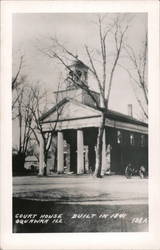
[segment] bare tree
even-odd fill
[[[15,90],[17,93],[18,98],[13,111],[14,121],[17,126],[18,139],[17,146],[17,154],[16,159],[17,163],[16,164],[18,169],[17,170],[21,172],[22,172],[24,168],[24,164],[25,158],[27,154],[29,148],[29,144],[32,133],[32,130],[30,129],[32,122],[32,114],[30,111],[31,97],[31,93],[30,93],[25,85],[22,85],[21,88],[16,88]]]
[[[140,50],[139,50],[137,54],[135,51],[130,45],[126,44],[125,49],[127,53],[129,59],[133,67],[131,68],[133,69],[125,68],[125,69],[128,73],[130,77],[130,78],[135,86],[135,88],[133,85],[134,92],[138,103],[140,107],[145,118],[148,119],[148,94],[147,75],[147,63],[148,43],[148,39],[147,34],[146,32],[144,41],[142,42],[142,46]],[[138,95],[136,89],[138,89],[138,92],[141,93],[141,96]]]
[[[42,130],[40,125],[39,124],[39,119],[42,114],[44,107],[45,103],[44,99],[46,98],[46,91],[40,94],[40,90],[37,86],[33,87],[28,84],[24,84],[16,87],[14,90],[15,93],[18,98],[14,106],[13,114],[14,120],[17,126],[18,135],[17,152],[17,157],[21,159],[23,158],[23,165],[24,163],[25,157],[26,157],[29,151],[33,141],[39,144],[39,141],[37,131],[38,129],[42,134]],[[46,141],[46,139],[44,136],[44,140]],[[22,165],[22,160],[21,163]]]
[[[22,83],[24,85],[26,81],[26,77],[23,73],[22,75],[22,71],[24,63],[24,55],[22,55],[21,54],[20,59],[16,73],[12,78],[12,83],[11,81],[12,87],[12,111],[14,110],[15,106],[18,101],[19,96],[20,98],[21,90],[24,88],[21,88]],[[11,117],[14,118],[14,116]]]
[[[15,84],[13,89],[12,90],[12,110],[14,115],[14,109],[16,108],[18,101],[18,100],[20,97],[22,93],[20,92],[24,90],[23,85],[25,85],[26,84],[27,78],[25,75],[21,75],[23,76],[19,77],[19,79],[17,83]],[[15,118],[13,114],[12,119],[14,119]]]
[[[122,20],[118,14],[112,21],[106,22],[106,16],[98,16],[98,20],[97,25],[98,25],[99,47],[95,50],[91,50],[88,45],[84,45],[84,49],[89,63],[88,67],[89,71],[94,77],[97,83],[98,88],[99,90],[101,103],[98,103],[89,87],[82,80],[78,82],[74,80],[77,76],[75,72],[75,76],[71,79],[74,85],[79,87],[86,91],[86,92],[92,99],[95,103],[98,109],[101,110],[101,123],[98,131],[97,142],[97,152],[95,172],[94,175],[101,178],[102,160],[103,136],[105,128],[105,121],[106,113],[108,109],[108,105],[111,91],[114,74],[118,63],[123,46],[124,38],[128,28],[127,24],[122,25]],[[52,44],[49,48],[40,50],[51,59],[55,59],[63,65],[67,69],[70,71],[71,69],[68,62],[72,59],[77,59],[77,56],[69,50],[55,37],[50,37]],[[108,53],[107,55],[108,43],[108,36],[112,37],[112,41],[114,45],[114,56],[111,67],[109,67],[107,72],[108,63],[107,63]],[[100,58],[101,64],[102,74],[99,73],[96,67],[94,54],[98,49],[100,52]],[[84,64],[86,63],[82,60],[81,60]]]
[[[38,86],[34,86],[36,87],[30,87],[30,88],[32,95],[32,102],[30,106],[30,111],[32,114],[32,123],[30,127],[30,128],[32,131],[38,145],[40,144],[39,139],[39,133],[43,139],[44,143],[44,153],[45,165],[47,162],[47,158],[51,143],[54,132],[54,128],[51,128],[51,133],[44,133],[42,128],[42,124],[40,123],[40,119],[44,111],[44,105],[46,105],[46,96],[47,94],[45,90],[42,94]]]
[[[21,81],[18,81],[18,79],[20,75],[21,72],[24,59],[24,57],[25,56],[21,55],[19,65],[16,73],[14,77],[13,75],[12,82],[12,89],[13,91],[16,87],[17,89],[17,86],[21,84]]]
[[[20,76],[21,69],[23,60],[22,62],[23,56],[21,59],[18,71],[12,83],[12,93],[13,97],[12,98],[12,118],[14,121],[14,123],[17,127],[18,140],[17,143],[17,162],[21,162],[21,166],[18,166],[19,169],[22,170],[24,165],[25,157],[27,156],[28,152],[32,146],[33,142],[39,145],[39,133],[42,137],[44,142],[44,148],[45,164],[46,166],[48,153],[52,142],[52,139],[54,135],[55,127],[50,128],[51,133],[44,133],[42,129],[42,125],[40,119],[43,113],[47,110],[48,100],[48,95],[47,91],[40,88],[38,83],[36,84],[30,84],[25,76]],[[57,110],[57,117],[58,117],[60,110]],[[56,99],[55,102],[56,104]]]
[[[55,131],[57,124],[57,122],[53,125],[54,126],[50,125],[50,131],[48,132],[44,132],[43,129],[42,125],[41,120],[45,111],[47,108],[47,98],[48,92],[47,94],[46,90],[42,91],[40,89],[38,85],[37,86],[31,87],[30,86],[31,101],[29,106],[28,107],[26,106],[30,111],[32,118],[32,123],[27,125],[29,125],[30,132],[31,131],[34,138],[36,141],[37,145],[40,145],[39,136],[40,135],[43,140],[43,144],[44,146],[43,150],[44,154],[44,163],[45,167],[47,165],[48,153],[49,151],[53,140],[52,140],[55,135]],[[58,122],[58,119],[62,110],[62,107],[61,109],[57,107],[56,111],[57,113],[57,120]],[[43,175],[46,175],[46,169],[44,169]],[[58,96],[56,96],[55,103],[57,103],[57,100]],[[59,84],[58,87],[59,89]]]

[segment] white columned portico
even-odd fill
[[[58,138],[57,143],[58,143],[57,148],[57,172],[59,173],[63,173],[64,171],[64,146],[63,137],[63,133],[62,131],[58,131],[58,136],[57,140]]]
[[[40,142],[39,151],[39,171],[38,175],[41,176],[44,174],[44,169],[45,165],[44,158],[44,142],[43,138],[41,134],[39,134],[39,144]]]
[[[84,149],[83,134],[83,130],[77,130],[77,174],[83,174],[84,172],[84,158],[83,153]]]

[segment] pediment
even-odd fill
[[[63,104],[58,104],[49,111],[47,113],[46,118],[44,113],[44,118],[42,118],[42,122],[53,122],[58,120],[59,121],[75,119],[80,119],[93,117],[97,117],[101,115],[101,112],[93,108],[83,104],[71,99],[72,100],[67,100],[63,102],[61,103]]]

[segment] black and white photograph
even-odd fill
[[[150,93],[150,88],[154,83],[150,84],[150,60],[151,50],[149,13],[144,10],[113,11],[109,11],[105,8],[100,10],[87,7],[85,11],[65,11],[36,11],[35,7],[32,11],[13,11],[9,19],[12,24],[11,35],[11,58],[10,101],[12,135],[10,144],[11,160],[10,174],[11,178],[11,195],[10,199],[11,209],[11,236],[41,233],[39,235],[48,234],[52,237],[58,233],[72,233],[74,238],[75,233],[122,233],[150,233],[150,201],[153,196],[149,196],[150,182],[153,177],[150,148],[150,144],[153,140],[153,125],[150,118]]]
[[[148,82],[147,78],[148,54],[147,13],[59,13],[27,14],[13,14],[13,75],[12,79],[13,159],[13,233],[40,232],[136,232],[148,230],[148,121]]]

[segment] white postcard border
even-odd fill
[[[160,227],[158,223],[160,207],[160,197],[159,193],[160,187],[160,169],[159,165],[160,159],[160,111],[160,104],[159,69],[159,1],[2,1],[1,6],[1,35],[2,39],[1,46],[1,124],[1,179],[0,183],[1,187],[1,249],[10,249],[158,249],[160,246],[159,240],[160,234]],[[147,233],[67,233],[54,233],[14,234],[12,232],[12,168],[11,164],[12,132],[11,105],[11,90],[10,83],[12,72],[12,13],[31,13],[47,12],[108,12],[148,12],[149,48],[149,176],[149,232]]]

